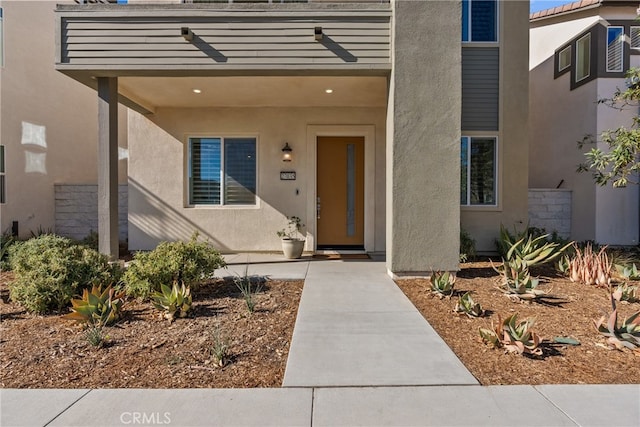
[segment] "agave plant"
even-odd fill
[[[535,319],[531,318],[517,322],[517,312],[512,315],[504,320],[498,315],[498,325],[493,324],[491,329],[480,328],[479,332],[483,342],[491,345],[496,348],[504,348],[506,351],[521,354],[525,354],[542,355],[542,350],[539,346],[542,340],[536,333],[531,330],[535,323]]]
[[[72,306],[71,309],[73,311],[62,318],[86,323],[90,325],[100,327],[111,323],[119,319],[124,301],[124,292],[117,293],[111,285],[102,291],[101,286],[93,285],[91,291],[84,289],[81,299],[71,299]]]
[[[577,245],[574,245],[575,253],[569,264],[569,277],[572,282],[580,282],[588,285],[607,286],[611,285],[611,262],[606,252],[607,246],[602,247],[599,252],[594,253],[591,243],[588,243],[582,251]]]
[[[603,335],[607,337],[607,341],[610,346],[619,350],[626,348],[634,350],[640,348],[640,311],[636,312],[628,318],[624,319],[621,326],[618,326],[618,321],[616,301],[619,301],[620,296],[617,291],[611,294],[612,312],[610,316],[602,316],[598,321],[594,321],[597,330]]]
[[[617,297],[616,299],[619,301],[624,301],[632,303],[640,301],[638,290],[638,286],[630,286],[625,283],[621,283],[623,284],[618,285],[614,293]]]
[[[629,280],[640,280],[640,273],[637,268],[635,264],[629,265],[615,265],[615,267],[618,272],[624,279]]]
[[[469,291],[458,298],[458,302],[456,304],[454,308],[454,312],[458,313],[465,314],[469,317],[479,317],[483,315],[484,311],[479,303],[475,303]]]
[[[573,244],[572,242],[562,247],[559,243],[547,241],[549,234],[545,234],[534,238],[531,234],[523,238],[510,245],[506,255],[506,261],[517,260],[524,268],[528,268],[550,262],[561,256],[564,251]]]
[[[434,294],[441,298],[446,297],[444,296],[451,297],[453,294],[456,277],[448,272],[433,272],[430,278],[431,290]]]
[[[155,292],[152,296],[152,304],[158,309],[164,312],[163,316],[171,322],[177,317],[186,317],[187,313],[190,309],[192,304],[192,299],[189,287],[186,287],[183,282],[179,287],[176,281],[171,288],[166,285],[161,285],[161,292]]]

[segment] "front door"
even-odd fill
[[[318,137],[317,144],[317,249],[364,249],[364,137]]]

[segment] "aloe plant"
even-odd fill
[[[454,312],[464,314],[470,317],[479,317],[483,315],[484,311],[479,303],[476,303],[471,296],[470,292],[467,292],[458,298],[458,302],[456,304],[454,308]]]
[[[492,324],[492,329],[480,328],[479,332],[483,342],[491,345],[496,348],[504,348],[506,351],[521,354],[525,354],[542,355],[542,350],[539,346],[542,340],[536,333],[531,330],[535,323],[535,319],[529,318],[518,322],[516,312],[513,315],[503,320],[499,315],[497,325]]]
[[[623,284],[618,285],[613,295],[617,295],[617,301],[626,301],[631,303],[640,301],[638,290],[638,286],[630,286],[625,283],[621,283]]]
[[[575,253],[569,264],[569,277],[572,282],[580,282],[588,285],[607,286],[611,285],[611,262],[606,252],[607,246],[602,247],[599,252],[595,253],[589,242],[582,251],[577,245],[574,245]]]
[[[71,299],[72,307],[72,313],[66,314],[63,318],[87,323],[87,324],[100,327],[111,323],[119,319],[124,301],[124,293],[117,293],[111,285],[103,290],[98,286],[93,285],[91,291],[85,288],[81,299]]]
[[[431,291],[436,295],[441,298],[446,297],[444,296],[451,297],[453,294],[456,277],[448,272],[433,272],[430,278]]]
[[[602,316],[598,321],[594,321],[596,329],[603,335],[607,337],[607,341],[610,346],[619,350],[626,348],[634,350],[640,348],[640,310],[622,321],[622,325],[618,326],[618,316],[617,312],[616,301],[619,301],[620,296],[614,292],[610,297],[613,311],[609,316]]]
[[[624,279],[629,280],[640,280],[640,273],[637,268],[635,264],[629,265],[615,265],[615,267],[618,272]]]
[[[161,292],[155,292],[152,296],[152,304],[158,309],[164,312],[163,316],[171,322],[177,317],[186,317],[187,313],[191,308],[192,300],[190,288],[185,286],[183,282],[179,287],[176,281],[173,286],[161,285]]]

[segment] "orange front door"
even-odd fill
[[[317,241],[318,249],[364,249],[364,137],[318,137],[317,142]]]

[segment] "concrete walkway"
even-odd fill
[[[266,275],[276,279],[306,279],[282,389],[202,389],[150,390],[146,389],[0,390],[0,426],[112,426],[135,425],[210,426],[522,426],[640,426],[640,385],[480,386],[386,274],[383,263],[370,261],[319,261],[308,258],[288,262],[278,255],[241,254],[227,257],[229,268],[218,275]]]

